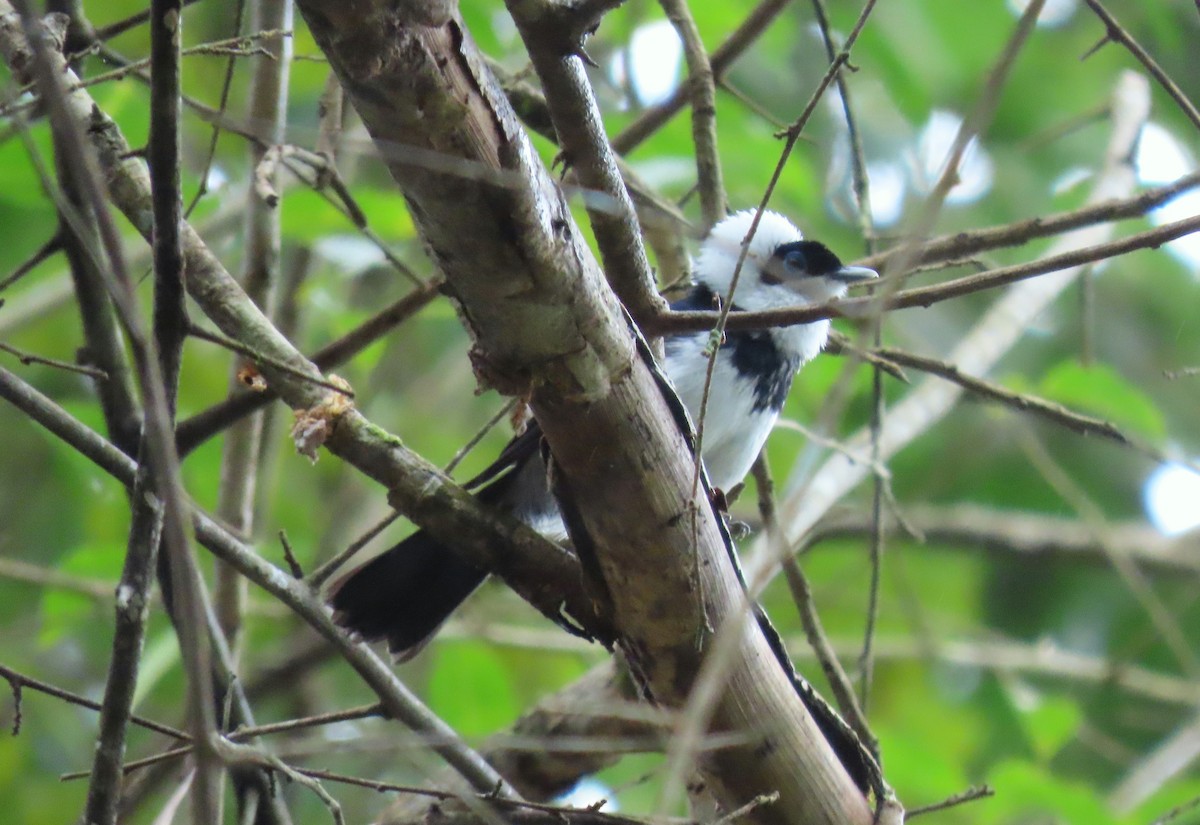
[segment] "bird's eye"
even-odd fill
[[[807,262],[805,254],[799,250],[790,250],[785,255],[783,260],[785,267],[789,270],[796,272],[802,272],[807,270]]]

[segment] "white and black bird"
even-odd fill
[[[773,427],[798,370],[821,351],[828,337],[829,320],[765,330],[728,332],[718,350],[704,420],[702,460],[712,486],[727,492],[744,479]],[[330,598],[338,622],[368,640],[386,639],[391,652],[403,661],[417,653],[456,608],[480,585],[487,575],[421,530],[343,578],[335,587]],[[764,211],[746,253],[729,311],[736,312],[819,305],[844,295],[850,284],[876,277],[874,270],[844,265],[824,244],[803,239],[801,232],[780,214]],[[566,535],[547,481],[545,466],[538,447],[540,433],[535,421],[508,445],[494,464],[466,485],[485,503],[508,510],[549,537],[559,539]],[[727,299],[742,245],[754,218],[754,209],[733,214],[716,225],[704,241],[693,267],[693,286],[686,297],[672,305],[673,310],[710,310]],[[664,370],[692,418],[698,421],[708,365],[708,333],[698,332],[673,336],[666,339]]]

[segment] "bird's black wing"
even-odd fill
[[[450,614],[481,584],[488,574],[423,530],[418,530],[400,543],[351,572],[331,586],[329,598],[337,622],[368,640],[387,640],[390,651],[401,661],[411,658],[423,648]],[[534,420],[510,440],[494,462],[465,484],[482,504],[514,511],[515,516],[536,519],[556,512],[547,482],[541,449],[542,432]],[[580,632],[562,616],[548,616],[572,633]]]

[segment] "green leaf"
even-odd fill
[[[311,241],[329,234],[355,234],[357,231],[350,219],[320,193],[308,188],[297,187],[287,192],[281,204],[281,228],[286,239],[302,241]],[[407,210],[403,208],[403,201],[395,192],[384,189],[371,189],[361,188],[355,191],[355,200],[365,215],[371,229],[386,242],[412,238],[415,234],[415,227]]]
[[[1060,697],[1039,697],[1035,707],[1020,714],[1025,732],[1034,751],[1041,760],[1048,761],[1063,747],[1073,739],[1082,719],[1082,714],[1079,706],[1076,702]]]
[[[1165,439],[1166,425],[1163,416],[1153,401],[1140,389],[1107,365],[1098,364],[1086,367],[1074,361],[1064,361],[1052,368],[1040,381],[1040,394],[1075,411],[1100,417],[1112,422],[1127,432],[1156,440]]]
[[[1113,817],[1099,797],[1081,783],[1067,781],[1046,771],[1043,767],[1028,762],[1012,760],[998,764],[988,777],[988,783],[997,791],[994,799],[979,803],[973,812],[980,816],[969,821],[985,823],[1039,822],[1054,823],[1087,823],[1091,825],[1114,825],[1119,821]]]
[[[520,713],[512,687],[513,674],[509,673],[501,656],[491,647],[481,642],[464,641],[439,644],[433,651],[434,661],[428,691],[430,705],[447,723],[466,736],[487,734],[511,722]]]
[[[110,627],[112,606],[83,593],[59,587],[47,587],[41,602],[42,621],[38,636],[39,645],[47,649],[66,637],[87,636],[98,619]],[[89,543],[79,546],[57,564],[57,571],[89,581],[113,580],[114,586],[120,570],[120,556],[112,546]]]

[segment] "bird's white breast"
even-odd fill
[[[741,482],[748,473],[772,428],[778,412],[768,409],[755,409],[753,380],[737,373],[726,350],[718,357],[713,372],[707,405],[703,412],[702,457],[710,482],[714,487],[727,491]],[[704,352],[707,336],[697,335],[680,338],[671,342],[671,357],[667,359],[666,370],[696,427],[700,427],[702,402],[708,359]]]

